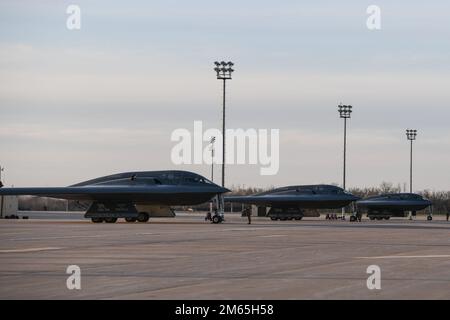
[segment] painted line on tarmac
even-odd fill
[[[279,230],[279,228],[267,227],[250,228],[243,226],[241,228],[223,229],[220,231],[252,231],[269,230]]]
[[[140,235],[161,235],[157,233],[152,233],[148,232],[146,233],[136,233],[134,234],[139,236]]]
[[[35,252],[53,250],[57,250],[64,249],[61,247],[43,247],[39,248],[32,248],[18,249],[14,249],[0,250],[0,253],[24,253]]]
[[[274,234],[276,235],[268,235],[258,236],[264,238],[281,237],[285,237],[289,235],[278,235]]]
[[[365,257],[358,257],[356,258],[363,259],[400,259],[404,258],[408,259],[421,258],[450,258],[450,255],[419,255],[415,256],[383,256]]]
[[[35,240],[44,240],[63,239],[67,239],[86,238],[98,238],[108,236],[106,235],[75,235],[73,236],[64,236],[44,237],[31,237],[19,238],[7,239],[5,240],[12,241],[16,241]]]

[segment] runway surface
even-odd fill
[[[423,216],[414,221],[399,219],[354,223],[339,221],[327,221],[322,218],[307,218],[301,221],[271,221],[265,218],[253,218],[253,225],[246,224],[246,219],[236,215],[227,215],[225,224],[215,225],[204,222],[201,214],[182,214],[175,218],[155,218],[145,224],[134,223],[96,224],[81,219],[81,214],[23,213],[30,216],[30,220],[0,220],[0,299],[450,299],[450,224],[439,217],[428,223]],[[78,265],[81,270],[81,290],[69,290],[66,286],[67,275],[66,270],[69,265]],[[367,288],[367,267],[375,264],[381,268],[381,290]]]

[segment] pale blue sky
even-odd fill
[[[420,130],[415,145],[415,189],[450,189],[450,2],[441,1],[167,1],[1,1],[0,6],[0,164],[6,167],[6,183],[17,185],[66,185],[88,178],[119,171],[176,168],[170,161],[170,134],[177,127],[192,129],[194,120],[203,120],[207,127],[221,127],[221,87],[212,69],[212,62],[217,59],[232,59],[236,64],[234,78],[229,84],[228,124],[230,128],[280,128],[280,170],[278,176],[259,176],[259,166],[228,166],[228,186],[240,184],[260,186],[341,182],[342,124],[335,107],[340,101],[354,105],[354,113],[349,125],[348,186],[373,186],[385,181],[402,184],[408,181],[408,146],[404,131],[408,126]],[[65,9],[70,4],[80,5],[82,14],[82,28],[78,31],[67,31]],[[382,30],[372,32],[366,28],[366,7],[372,3],[381,7]],[[208,175],[209,169],[205,164],[180,167]]]

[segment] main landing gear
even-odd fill
[[[144,212],[141,212],[138,214],[137,221],[143,223],[148,222],[150,217],[148,213]]]
[[[150,217],[150,215],[146,212],[140,212],[137,217],[125,217],[125,221],[129,223],[135,223],[136,221],[141,223],[145,223],[149,221]],[[91,220],[94,223],[101,223],[105,222],[106,223],[116,223],[118,219],[117,217],[92,217]]]

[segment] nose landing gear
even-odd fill
[[[217,224],[223,222],[223,218],[219,215],[214,215],[212,218],[212,223]]]

